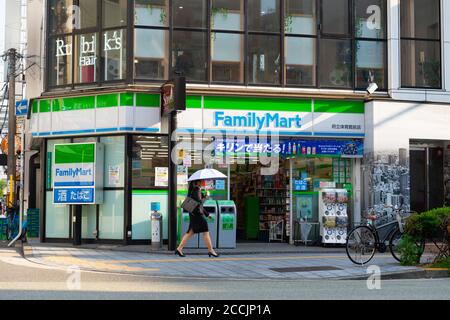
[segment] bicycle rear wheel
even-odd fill
[[[365,226],[359,226],[351,231],[347,238],[346,247],[346,252],[350,260],[354,263],[360,265],[366,264],[371,261],[375,254],[376,250],[376,238],[373,232],[369,227]]]
[[[399,246],[403,233],[398,229],[394,231],[390,239],[389,244],[389,248],[392,255],[398,262],[401,262],[401,254],[398,249],[398,244]],[[420,248],[420,253],[423,254],[425,247],[425,241],[421,240],[420,241],[416,241],[416,246]]]

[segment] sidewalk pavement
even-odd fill
[[[213,279],[232,280],[230,279],[243,280],[263,279],[270,280],[291,280],[348,279],[367,279],[369,266],[379,266],[383,278],[394,277],[407,274],[415,278],[424,277],[424,270],[416,267],[403,267],[388,254],[377,254],[370,264],[364,267],[355,265],[348,259],[343,248],[332,252],[304,252],[300,250],[294,253],[288,252],[249,254],[229,254],[223,255],[219,258],[209,258],[203,249],[203,255],[196,254],[181,258],[171,254],[124,251],[107,250],[100,248],[87,249],[64,246],[33,244],[24,245],[24,257],[32,262],[43,265],[60,268],[78,267],[82,270],[151,276],[155,277]]]

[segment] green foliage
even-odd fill
[[[412,266],[420,264],[420,259],[423,252],[420,246],[417,245],[417,240],[413,237],[408,235],[404,235],[401,239],[398,245],[398,249],[400,256],[401,265],[406,266]]]
[[[406,223],[405,230],[406,234],[416,238],[425,239],[431,239],[437,235],[441,233],[446,231],[448,225],[450,220],[450,207],[444,207],[421,213],[423,214],[414,214],[408,219]]]

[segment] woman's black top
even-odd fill
[[[199,187],[193,187],[195,188],[191,188],[188,196],[195,200],[199,202],[200,204],[193,212],[189,214],[190,216],[190,223],[188,231],[188,234],[191,229],[195,234],[204,233],[209,231],[208,226],[205,215],[204,216],[204,211],[202,203],[203,203],[202,199],[199,197],[200,189]]]

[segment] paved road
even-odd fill
[[[207,280],[169,279],[139,276],[92,272],[80,272],[81,281],[79,290],[73,287],[77,282],[71,281],[77,278],[77,274],[70,273],[63,269],[55,269],[36,264],[23,259],[17,251],[13,249],[0,248],[0,268],[2,276],[0,282],[0,299],[129,299],[133,300],[146,299],[162,299],[166,300],[195,299],[206,301],[211,299],[226,300],[273,299],[412,299],[443,299],[450,300],[450,279],[428,280],[392,280],[381,281],[381,290],[368,290],[366,281],[332,280],[238,280],[234,281],[222,280]]]

